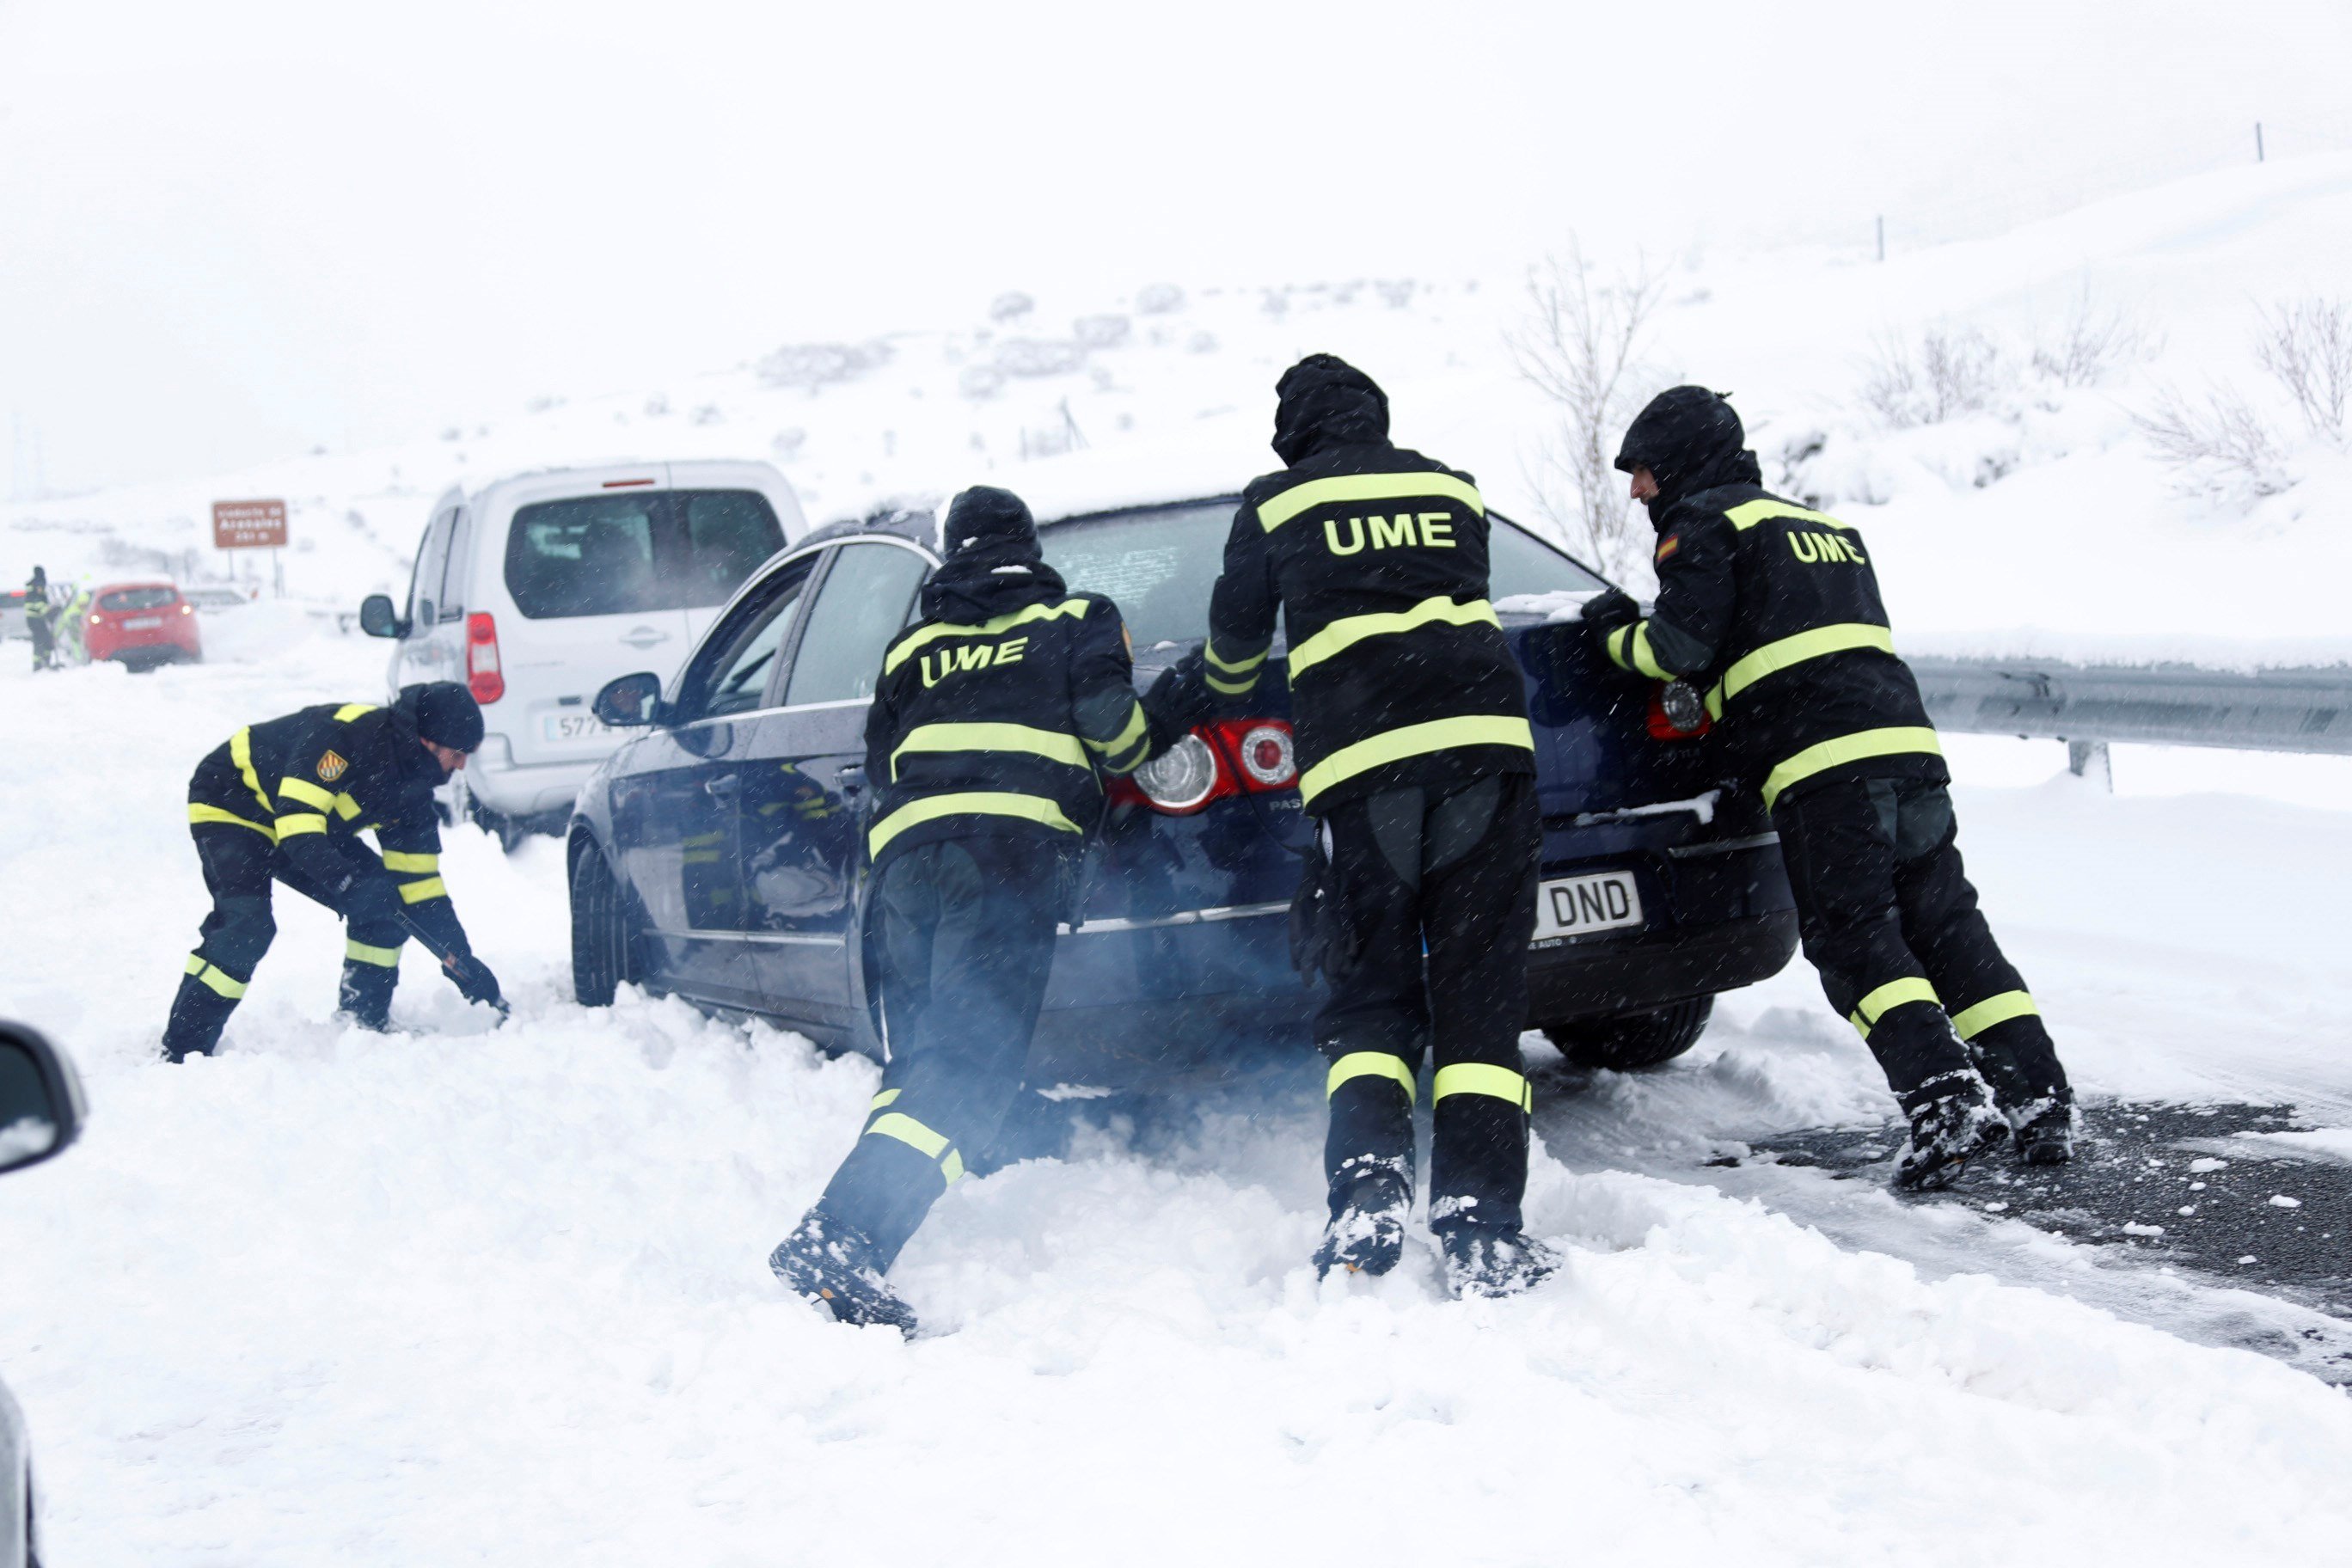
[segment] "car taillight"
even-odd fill
[[[1654,739],[1664,741],[1690,740],[1705,735],[1711,728],[1711,721],[1697,687],[1680,680],[1656,685],[1652,691],[1647,718],[1648,731]]]
[[[491,614],[475,611],[467,617],[467,664],[468,687],[478,704],[499,701],[505,690],[496,630]]]
[[[1289,726],[1276,720],[1222,721],[1200,727],[1126,779],[1113,780],[1108,794],[1113,802],[1142,803],[1165,815],[1189,815],[1217,800],[1242,794],[1276,793],[1297,786],[1293,737]]]

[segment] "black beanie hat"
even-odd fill
[[[413,720],[421,739],[469,754],[480,745],[486,730],[479,706],[466,685],[451,681],[439,681],[403,687],[395,705]]]
[[[1027,505],[1016,495],[1003,489],[977,485],[956,495],[950,505],[942,539],[946,555],[952,556],[993,544],[1025,544],[1033,553],[1038,549],[1035,524]]]

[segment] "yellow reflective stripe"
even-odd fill
[[[247,988],[247,983],[238,981],[216,966],[208,963],[198,954],[192,953],[186,962],[185,973],[195,976],[199,982],[223,997],[233,1001],[242,998]]]
[[[276,834],[280,840],[307,834],[325,834],[328,826],[325,816],[316,814],[295,814],[278,817],[275,824]]]
[[[355,798],[347,793],[339,793],[333,796],[333,806],[338,816],[348,821],[359,816],[361,808]]]
[[[1108,757],[1124,752],[1148,731],[1148,721],[1140,701],[1132,701],[1129,721],[1117,735],[1108,741],[1097,741],[1088,738],[1085,743],[1097,752]]]
[[[1761,791],[1769,811],[1784,790],[1820,773],[1843,764],[1888,755],[1920,753],[1941,756],[1938,736],[1931,727],[1894,727],[1857,732],[1807,747],[1770,770]]]
[[[1452,1095],[1467,1093],[1489,1096],[1512,1102],[1527,1112],[1532,1111],[1532,1086],[1523,1074],[1509,1068],[1481,1063],[1459,1063],[1439,1068],[1433,1079],[1433,1105]]]
[[[437,870],[438,854],[425,854],[394,851],[385,851],[381,857],[383,864],[388,871],[409,873],[430,873]]]
[[[1440,497],[1455,500],[1484,515],[1484,501],[1475,487],[1450,474],[1435,472],[1411,472],[1335,476],[1296,486],[1259,504],[1257,510],[1262,528],[1268,532],[1308,509],[1329,503]]]
[[[1205,684],[1212,689],[1226,696],[1244,696],[1254,690],[1259,677],[1255,672],[1231,680],[1213,671],[1204,671]]]
[[[1928,980],[1914,976],[1892,981],[1874,989],[1863,997],[1849,1020],[1866,1039],[1874,1025],[1885,1014],[1900,1005],[1922,1002],[1939,1005],[1937,994]]]
[[[260,784],[251,758],[251,731],[249,726],[234,733],[230,742],[232,760],[248,788],[266,811],[275,814],[275,804]]]
[[[1771,642],[1733,663],[1707,699],[1710,713],[1719,718],[1724,705],[1759,679],[1811,659],[1840,652],[1869,649],[1894,654],[1891,628],[1865,623],[1842,623],[1819,627]]]
[[[1409,1102],[1414,1099],[1416,1091],[1415,1075],[1405,1060],[1392,1053],[1371,1051],[1356,1051],[1340,1056],[1332,1065],[1327,1078],[1327,1098],[1336,1093],[1344,1083],[1360,1077],[1379,1077],[1391,1079],[1403,1088]]]
[[[946,1184],[951,1184],[964,1175],[965,1168],[959,1151],[950,1146],[950,1140],[913,1118],[893,1110],[878,1117],[866,1130],[866,1134],[890,1138],[901,1142],[938,1163]]]
[[[1725,514],[1736,530],[1745,531],[1764,521],[1783,519],[1811,522],[1847,530],[1853,526],[1830,516],[1775,500],[1766,499],[1748,502],[1728,509]]]
[[[1643,674],[1657,680],[1671,680],[1675,678],[1658,662],[1651,646],[1648,630],[1648,622],[1644,620],[1633,626],[1627,644],[1632,668]]]
[[[363,703],[349,703],[339,708],[333,716],[335,721],[347,723],[366,713],[378,710],[378,705]]]
[[[1130,773],[1142,763],[1149,751],[1149,732],[1139,735],[1124,750],[1104,756],[1101,760],[1102,769],[1115,775],[1123,775]]]
[[[299,778],[286,777],[278,781],[278,791],[279,795],[318,808],[321,812],[334,809],[336,797],[334,793]]]
[[[895,671],[908,658],[928,643],[942,638],[994,635],[1024,624],[1060,617],[1084,618],[1092,601],[1073,598],[1056,605],[1035,605],[974,625],[941,623],[921,627],[910,633],[891,648],[886,658],[884,673]]]
[[[1603,639],[1603,649],[1609,658],[1621,668],[1631,670],[1633,667],[1627,650],[1627,643],[1633,628],[1630,625],[1613,629]]]
[[[399,884],[398,890],[404,902],[411,904],[447,895],[446,886],[442,879],[437,876],[427,879]]]
[[[251,821],[223,809],[201,803],[190,803],[188,809],[189,821],[192,825],[220,824],[239,826],[261,834],[274,842],[277,836],[272,827]]]
[[[1500,623],[1490,603],[1484,598],[1459,605],[1448,595],[1428,598],[1404,611],[1378,613],[1342,617],[1330,622],[1289,654],[1288,666],[1291,680],[1296,684],[1299,673],[1370,637],[1404,633],[1427,626],[1443,624],[1457,626],[1486,625],[1499,628]]]
[[[1413,756],[1453,748],[1483,745],[1507,745],[1533,751],[1532,731],[1528,721],[1517,718],[1481,715],[1431,721],[1386,731],[1342,748],[1307,770],[1299,782],[1303,802],[1310,804],[1318,793],[1369,770]]]
[[[947,1184],[951,1185],[964,1176],[966,1171],[959,1151],[951,1148],[940,1163],[941,1173]]]
[[[1083,829],[1067,818],[1056,803],[1049,799],[1007,792],[966,792],[934,796],[910,803],[882,819],[869,834],[869,854],[876,855],[893,838],[910,828],[944,817],[966,815],[1007,816],[1038,823],[1058,830],[1082,835]]]
[[[388,968],[396,967],[400,959],[400,948],[376,946],[347,939],[346,947],[346,960]]]
[[[1954,1015],[1952,1021],[1956,1031],[1963,1040],[1972,1040],[1979,1035],[2000,1024],[2018,1017],[2039,1015],[2038,1005],[2028,993],[2021,989],[1995,994]]]
[[[894,1102],[902,1093],[901,1089],[894,1088],[879,1091],[869,1103],[869,1111],[885,1108]]]
[[[1270,652],[1270,646],[1253,656],[1237,660],[1228,660],[1218,654],[1213,637],[1204,646],[1204,655],[1208,664],[1217,669],[1234,675],[1245,674],[1255,669],[1265,662]]]
[[[907,752],[1023,752],[1090,771],[1091,764],[1076,736],[1014,723],[978,722],[950,722],[922,725],[911,731],[891,754],[891,780],[897,782],[899,758]]]

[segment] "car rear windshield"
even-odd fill
[[[134,612],[169,607],[178,600],[177,590],[169,586],[121,588],[100,595],[97,604],[99,609],[110,612]]]
[[[1049,526],[1041,531],[1045,555],[1073,589],[1102,593],[1116,601],[1139,651],[1163,643],[1195,641],[1205,637],[1210,592],[1222,566],[1223,548],[1238,502],[1224,500],[1086,518]],[[1491,598],[1557,592],[1591,592],[1604,586],[1598,577],[1506,520],[1496,518],[1489,535]]]
[[[525,617],[541,619],[709,607],[722,604],[758,565],[783,546],[782,531],[768,500],[755,490],[637,491],[534,503],[518,509],[508,531],[504,577],[509,593]]]

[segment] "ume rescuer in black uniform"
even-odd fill
[[[1246,487],[1213,593],[1203,676],[1212,693],[1236,701],[1254,692],[1283,616],[1301,794],[1318,832],[1294,916],[1297,956],[1330,981],[1315,1035],[1328,1059],[1329,1218],[1317,1268],[1383,1274],[1399,1261],[1413,1191],[1413,1105],[1424,1054],[1434,1044],[1430,1217],[1455,1294],[1524,1289],[1557,1265],[1521,1228],[1531,1093],[1517,1044],[1527,1016],[1526,953],[1533,932],[1540,829],[1524,679],[1489,602],[1488,520],[1471,478],[1389,442],[1387,397],[1369,377],[1336,357],[1317,354],[1295,365],[1280,379],[1274,447],[1287,467]]]
[[[391,707],[362,703],[320,705],[241,730],[201,761],[190,783],[188,817],[213,903],[174,1000],[163,1044],[168,1060],[211,1053],[275,934],[270,884],[278,881],[341,914],[348,932],[339,1005],[346,1016],[365,1028],[386,1029],[401,948],[412,929],[424,933],[468,1001],[499,1003],[496,977],[471,952],[439,873],[439,825],[432,791],[481,742],[485,726],[477,701],[462,684],[438,682],[404,688]],[[374,831],[382,853],[371,851],[357,835]]]
[[[1895,1178],[1907,1186],[1948,1184],[1966,1162],[2015,1128],[2021,1159],[2059,1163],[2071,1154],[2072,1093],[2035,1003],[1995,942],[1961,866],[1944,760],[1910,671],[1895,654],[1870,557],[1857,529],[1768,493],[1737,415],[1718,394],[1686,385],[1658,395],[1632,424],[1617,460],[1656,525],[1657,601],[1649,618],[1622,592],[1597,596],[1583,611],[1613,663],[1655,679],[1685,679],[1698,687],[1726,743],[1772,815],[1799,912],[1802,942],[1832,1005],[1860,1030],[1912,1123],[1912,1140]]]
[[[921,620],[888,646],[867,721],[866,773],[876,798],[867,826],[866,941],[882,1002],[887,1063],[860,1137],[816,1204],[770,1258],[780,1279],[845,1321],[915,1328],[915,1317],[882,1278],[933,1204],[993,1140],[1018,1090],[1077,858],[1102,810],[1101,775],[1130,773],[1152,750],[1148,722],[1133,686],[1130,652],[1118,606],[1101,595],[1071,592],[1042,557],[1029,509],[1011,492],[981,486],[955,497],[943,527],[944,561],[922,588]]]

